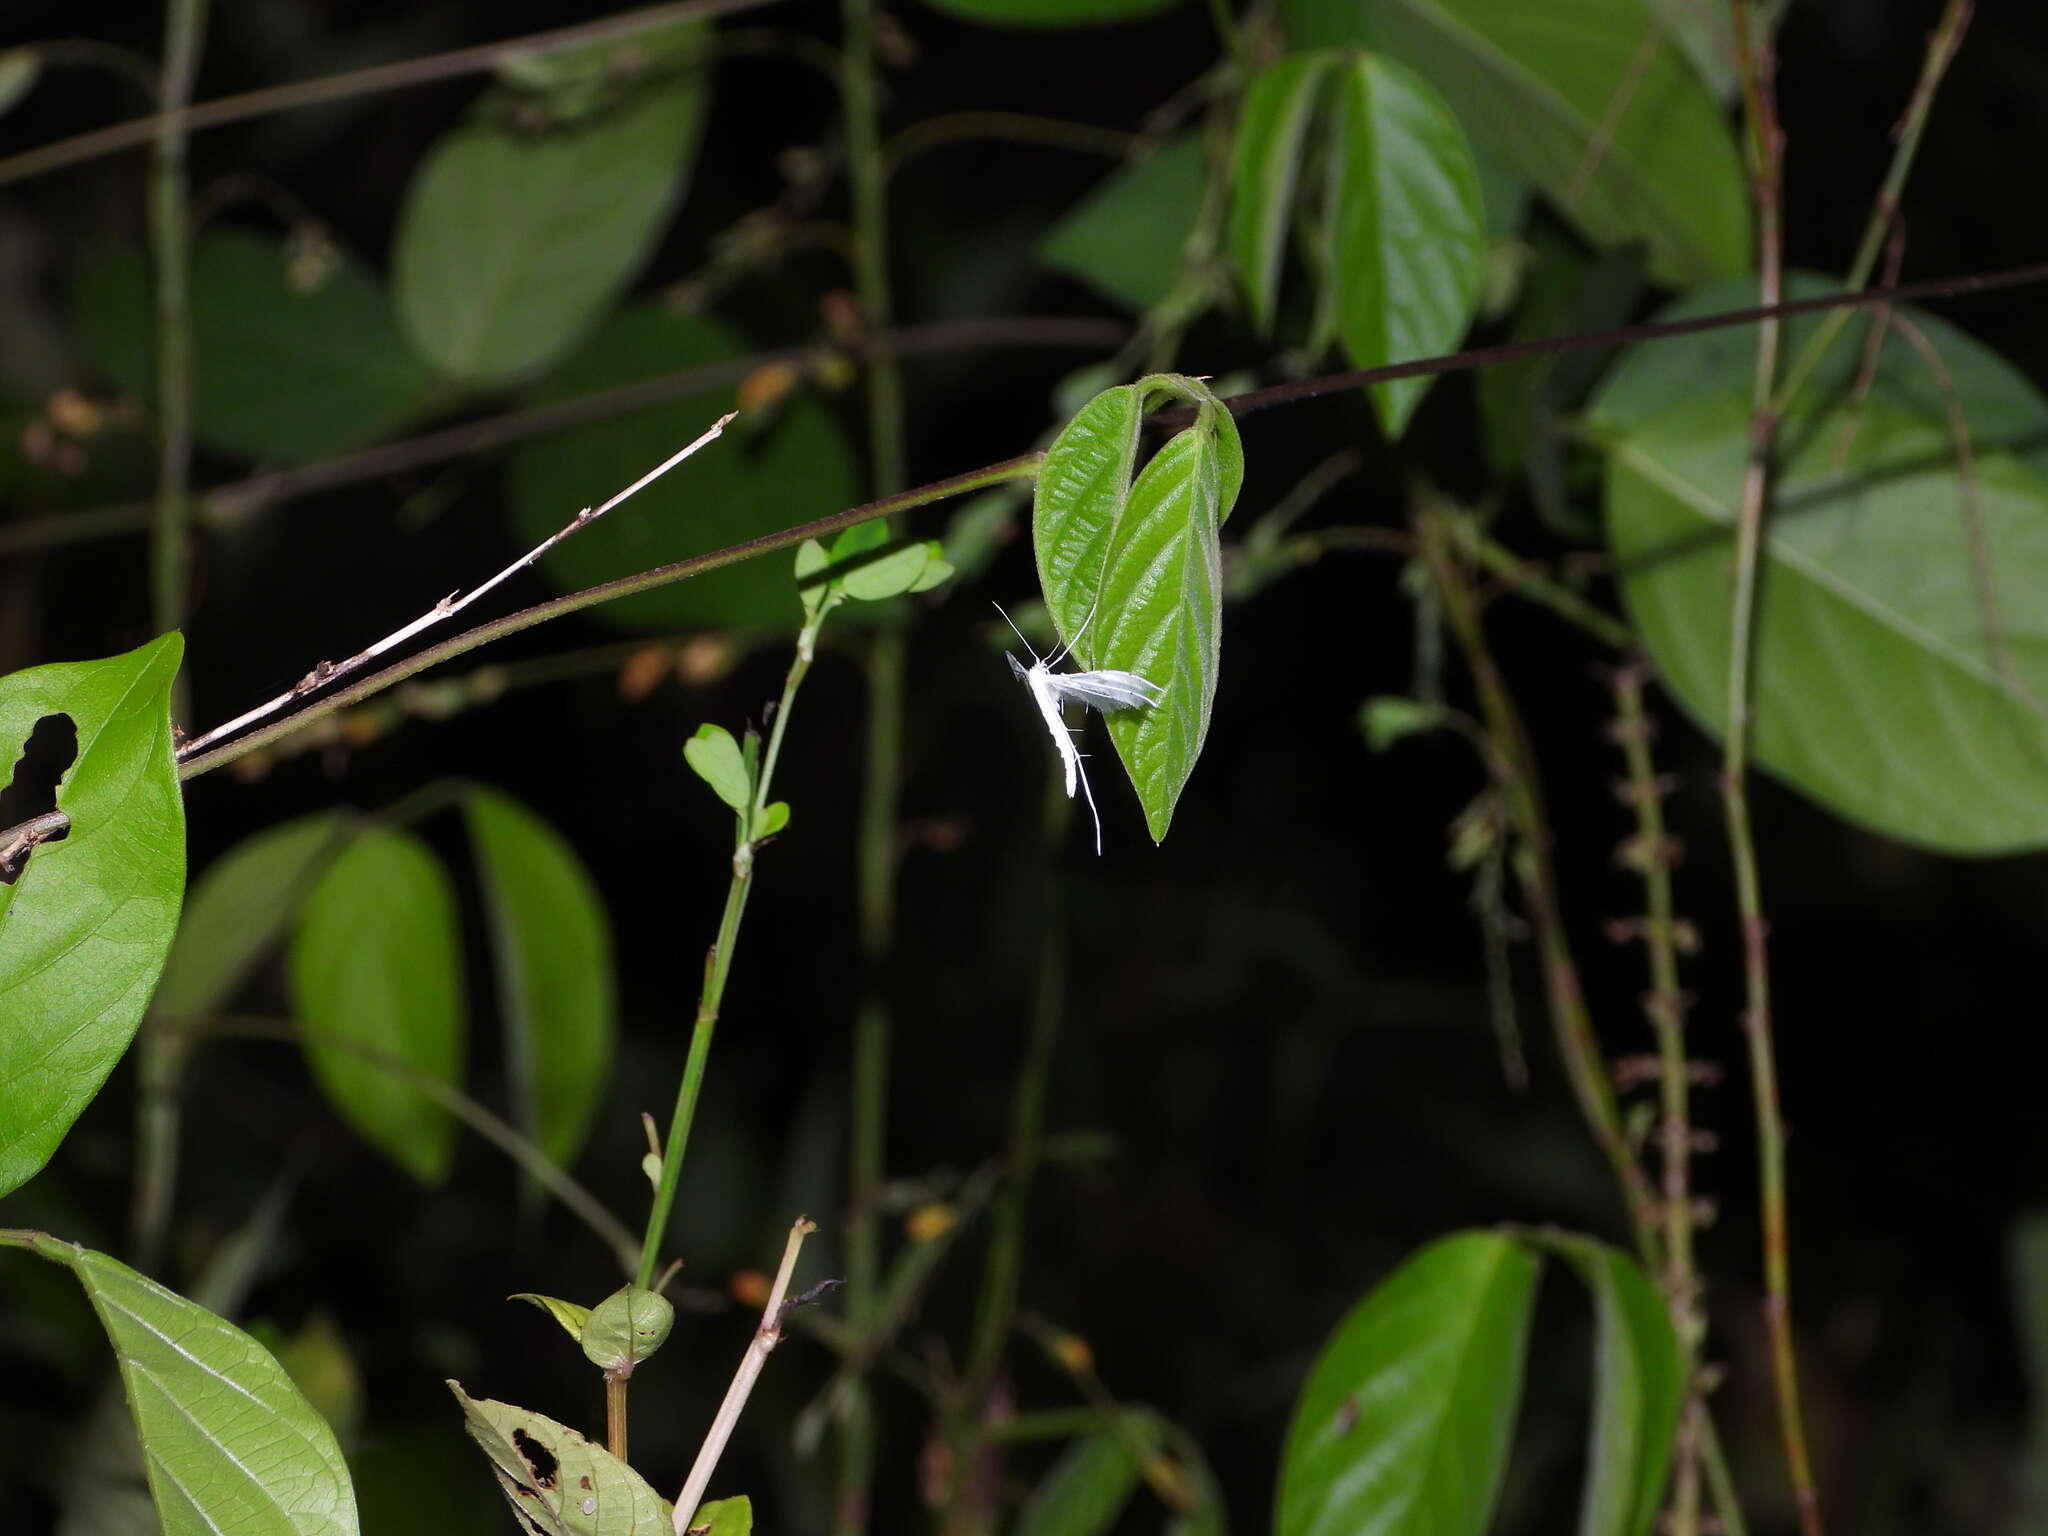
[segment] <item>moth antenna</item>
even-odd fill
[[[1044,663],[1021,630],[1014,622],[1000,604],[992,600],[992,604],[1024,645],[1028,653],[1033,656],[1034,663],[1043,665]]]
[[[1092,604],[1087,615],[1071,640],[1057,650],[1045,663],[1049,668],[1070,654],[1086,631],[1099,608],[1100,595]]]

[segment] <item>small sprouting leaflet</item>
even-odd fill
[[[1040,658],[1022,633],[998,603],[997,607],[1034,660],[1028,669],[1012,655],[1005,655],[1014,674],[1024,683],[1038,707],[1064,765],[1066,797],[1073,798],[1077,779],[1087,801],[1094,824],[1096,853],[1102,852],[1100,817],[1082,763],[1082,756],[1072,739],[1075,732],[1066,726],[1062,709],[1069,699],[1104,712],[1148,706],[1157,702],[1164,688],[1133,672],[1111,669],[1058,673],[1049,670],[1071,651],[1094,617],[1092,610],[1071,641],[1047,658]]]

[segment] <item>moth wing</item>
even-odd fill
[[[1110,712],[1153,704],[1164,691],[1162,687],[1132,672],[1106,669],[1094,671],[1047,675],[1046,682],[1059,699],[1070,699],[1104,712]]]

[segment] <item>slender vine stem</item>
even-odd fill
[[[686,0],[616,14],[591,22],[281,86],[269,87],[203,103],[179,114],[185,130],[194,131],[280,112],[492,70],[511,57],[541,55],[637,35],[665,26],[759,8],[773,0]],[[133,119],[0,159],[0,186],[153,141],[174,107],[167,100],[158,115]]]
[[[747,810],[738,815],[730,882],[714,943],[708,953],[688,1050],[667,1135],[661,1151],[659,1177],[640,1250],[635,1283],[646,1289],[653,1285],[660,1263],[662,1245],[680,1181],[680,1175],[744,912],[752,888],[757,829],[771,793],[773,777],[798,691],[811,666],[817,634],[824,620],[823,610],[811,616],[801,631],[776,709]]]
[[[187,110],[205,28],[207,0],[167,0],[164,56],[159,84],[148,198],[148,221],[154,276],[155,373],[158,468],[152,542],[151,583],[154,624],[158,631],[177,629],[182,622],[185,604],[193,409],[193,378],[187,215]]]
[[[1761,559],[1778,417],[1774,408],[1783,321],[1772,316],[1758,327],[1750,437],[1736,527],[1721,790],[1734,874],[1744,959],[1744,1026],[1753,1085],[1758,1149],[1766,1324],[1783,1447],[1803,1536],[1822,1536],[1823,1524],[1801,1413],[1790,1302],[1788,1213],[1784,1161],[1785,1138],[1774,1053],[1768,935],[1748,791],[1754,691],[1753,669]],[[1779,302],[1783,281],[1782,216],[1783,137],[1776,111],[1774,42],[1769,33],[1753,26],[1749,0],[1731,0],[1745,127],[1745,144],[1758,223],[1759,298],[1769,306]]]

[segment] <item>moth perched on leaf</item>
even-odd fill
[[[1059,673],[1050,669],[1072,651],[1072,642],[1059,648],[1049,657],[1041,658],[999,604],[998,609],[1034,660],[1028,669],[1013,655],[1005,655],[1015,676],[1024,683],[1040,710],[1064,766],[1066,797],[1073,798],[1077,780],[1088,802],[1094,824],[1096,853],[1101,854],[1101,821],[1082,763],[1082,756],[1073,740],[1074,731],[1065,724],[1063,707],[1070,700],[1105,713],[1155,704],[1165,689],[1134,672],[1112,669]],[[1074,637],[1077,642],[1088,626],[1085,621]]]

